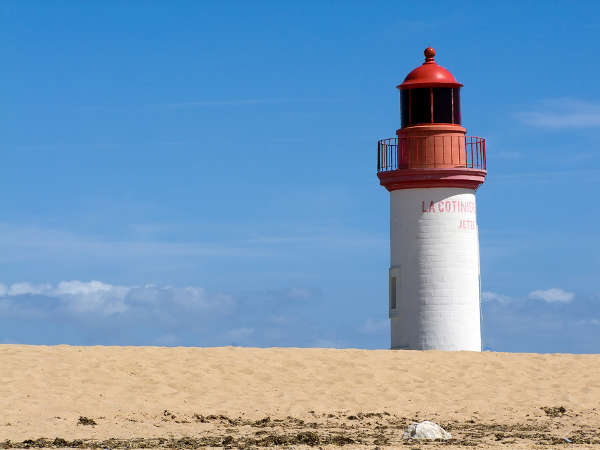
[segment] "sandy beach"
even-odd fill
[[[600,355],[476,353],[460,352],[272,348],[268,349],[229,347],[216,348],[94,347],[1,345],[0,350],[0,447],[82,446],[123,447],[257,447],[284,446],[298,448],[306,446],[364,448],[405,446],[409,448],[478,446],[482,447],[537,448],[541,445],[568,445],[575,448],[591,448],[600,444]],[[452,433],[452,441],[427,443],[401,441],[402,432],[410,422],[423,420],[435,421]]]

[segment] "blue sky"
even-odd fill
[[[0,118],[3,206],[0,221],[0,342],[42,344],[318,346],[388,348],[387,273],[389,262],[389,194],[379,185],[375,172],[377,139],[393,136],[399,125],[399,95],[395,86],[423,60],[422,51],[429,44],[437,50],[436,60],[465,85],[462,93],[463,123],[470,134],[487,138],[488,180],[478,191],[485,348],[501,351],[600,352],[599,222],[600,62],[596,55],[600,34],[600,6],[593,2],[491,2],[271,2],[33,1],[0,2],[0,52],[3,58]]]

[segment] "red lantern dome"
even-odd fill
[[[429,46],[424,52],[425,56],[425,62],[420,66],[416,68],[407,75],[402,84],[396,86],[400,90],[421,87],[462,87],[463,85],[455,80],[452,74],[446,69],[436,63],[434,59],[435,50]]]

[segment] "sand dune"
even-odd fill
[[[141,445],[176,445],[186,446],[230,444],[234,446],[290,444],[298,445],[399,446],[402,429],[413,420],[433,420],[451,429],[455,446],[470,444],[511,447],[559,443],[564,436],[583,447],[600,444],[600,355],[527,354],[314,349],[196,348],[29,346],[1,345],[0,350],[0,443],[0,447],[32,439],[96,440],[121,439]],[[58,440],[55,445],[75,445]],[[87,418],[97,425],[85,425]]]

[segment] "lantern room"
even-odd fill
[[[426,61],[408,74],[403,83],[396,87],[401,90],[401,106],[402,128],[416,125],[429,124],[452,124],[461,125],[460,102],[460,89],[463,85],[456,81],[450,72],[435,62],[435,50],[429,46],[424,52]]]

